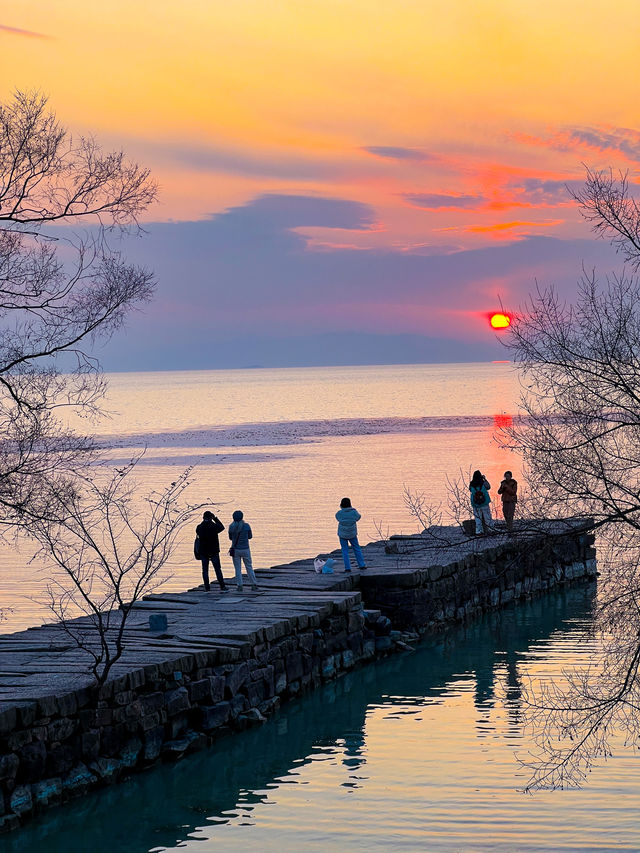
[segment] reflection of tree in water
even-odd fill
[[[425,641],[415,653],[395,656],[359,669],[289,705],[262,726],[233,737],[223,738],[213,747],[176,764],[161,766],[122,785],[101,791],[49,813],[16,834],[0,839],[0,853],[22,853],[26,850],[46,849],[48,853],[113,853],[145,853],[151,847],[174,846],[202,826],[210,833],[212,824],[237,820],[250,824],[256,807],[269,806],[270,792],[286,784],[298,784],[299,770],[325,754],[329,760],[342,764],[347,772],[346,787],[361,787],[367,778],[361,773],[366,762],[366,713],[373,706],[390,708],[391,713],[408,713],[449,694],[455,684],[475,677],[475,705],[482,714],[491,713],[486,704],[495,702],[496,681],[501,678],[511,727],[516,726],[521,704],[521,686],[518,666],[530,646],[564,628],[567,619],[588,618],[595,587],[591,585],[560,592],[495,613]]]

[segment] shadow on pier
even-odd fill
[[[366,774],[366,714],[372,707],[431,703],[446,695],[457,681],[474,679],[476,705],[481,716],[488,716],[498,690],[506,707],[510,736],[518,734],[521,705],[520,666],[530,647],[545,641],[555,633],[575,629],[576,621],[588,620],[595,591],[595,583],[548,593],[538,599],[489,614],[423,641],[414,652],[394,656],[360,668],[286,706],[263,725],[238,736],[223,738],[210,749],[195,754],[177,764],[161,765],[118,786],[101,790],[49,812],[13,834],[0,839],[0,852],[5,853],[45,850],[49,853],[135,853],[179,845],[201,826],[215,836],[215,824],[227,822],[241,813],[248,822],[255,807],[269,808],[269,792],[292,778],[322,746],[341,746],[346,773]]]

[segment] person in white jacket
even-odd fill
[[[357,536],[357,523],[362,517],[355,508],[351,506],[351,500],[345,497],[341,501],[340,508],[335,516],[338,522],[338,534],[346,573],[351,571],[349,548],[349,543],[352,546],[358,568],[362,570],[366,569],[365,561]]]

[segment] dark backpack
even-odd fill
[[[486,496],[484,491],[482,487],[478,488],[474,487],[472,496],[472,500],[473,504],[477,506],[483,506],[486,502]]]

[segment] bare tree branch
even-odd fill
[[[512,323],[506,344],[522,374],[524,416],[502,434],[504,445],[522,454],[529,490],[529,513],[552,516],[591,516],[591,528],[598,531],[599,589],[591,630],[601,649],[597,659],[536,691],[529,690],[529,722],[536,736],[537,752],[522,759],[532,772],[529,788],[582,784],[595,760],[610,753],[612,739],[621,736],[631,746],[640,741],[640,281],[626,270],[600,282],[594,270],[583,270],[575,304],[565,303],[552,288],[539,288]],[[626,175],[588,171],[585,187],[573,196],[598,235],[609,238],[623,256],[632,272],[640,267],[640,207],[630,193]]]

